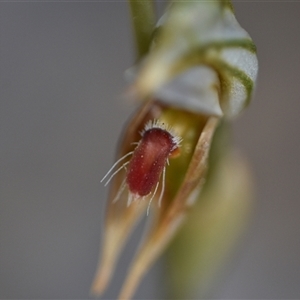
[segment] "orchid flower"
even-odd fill
[[[238,24],[229,1],[185,1],[172,3],[151,33],[151,41],[148,48],[140,47],[140,61],[126,73],[132,81],[126,94],[142,103],[137,111],[128,123],[120,142],[116,162],[108,172],[104,179],[111,186],[107,206],[103,244],[98,268],[91,290],[94,295],[101,295],[111,280],[119,256],[125,243],[137,222],[146,214],[151,222],[151,226],[133,261],[120,294],[120,299],[130,299],[143,276],[172,241],[177,250],[173,253],[186,256],[196,237],[190,238],[180,246],[180,236],[190,237],[189,231],[203,228],[203,221],[209,216],[208,207],[212,203],[213,207],[231,207],[228,203],[236,203],[237,195],[242,198],[241,187],[250,194],[249,177],[245,165],[233,158],[231,148],[217,143],[224,138],[223,128],[249,104],[255,85],[258,68],[255,46],[247,32]],[[174,279],[178,284],[184,281],[185,274]],[[170,255],[172,266],[177,267],[174,259]],[[231,181],[241,182],[237,187]],[[225,224],[217,221],[213,224]],[[218,213],[218,220],[223,220]],[[189,225],[189,218],[194,225]]]

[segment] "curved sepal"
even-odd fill
[[[166,102],[181,106],[190,110],[197,110],[203,113],[210,113],[214,115],[223,115],[229,118],[236,116],[248,105],[254,88],[258,70],[258,65],[255,46],[247,32],[239,25],[233,13],[231,6],[215,1],[175,2],[158,24],[157,36],[148,55],[141,64],[134,86],[139,97],[156,96]],[[179,101],[173,99],[178,90],[181,92]],[[202,90],[206,93],[204,98]],[[206,87],[202,87],[204,81]],[[176,84],[171,83],[176,80]],[[210,97],[206,96],[208,92]]]

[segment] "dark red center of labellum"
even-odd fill
[[[156,185],[165,166],[170,155],[178,146],[174,141],[173,136],[168,131],[161,128],[155,128],[157,127],[146,130],[143,134],[142,138],[135,150],[129,163],[126,180],[130,192],[135,195],[142,197],[148,195]]]

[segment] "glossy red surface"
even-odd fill
[[[129,164],[126,181],[129,189],[132,194],[139,196],[145,196],[149,194],[157,183],[170,155],[178,146],[173,140],[173,136],[166,130],[159,128],[152,128],[144,132],[141,140],[135,150]]]

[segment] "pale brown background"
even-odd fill
[[[122,1],[112,2],[12,2],[0,2],[0,126],[1,153],[0,248],[0,298],[87,298],[97,261],[105,199],[107,190],[98,182],[111,165],[118,135],[134,106],[121,101],[120,96],[125,85],[122,72],[134,62],[131,31],[127,3]],[[211,296],[217,298],[300,298],[300,185],[299,167],[300,141],[299,137],[300,119],[300,2],[271,1],[265,2],[234,2],[238,19],[251,35],[257,45],[260,65],[259,81],[256,95],[249,109],[235,123],[235,142],[248,157],[256,177],[257,197],[256,213],[251,226],[225,277],[221,280]],[[157,264],[146,277],[136,294],[136,299],[161,298],[163,279],[160,274],[160,268]],[[115,298],[136,245],[136,234],[122,257],[116,276],[104,298]]]

